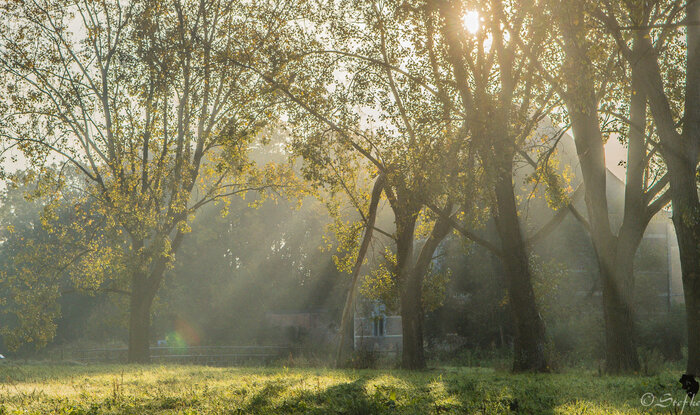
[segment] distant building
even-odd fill
[[[354,317],[354,339],[353,346],[355,350],[365,350],[382,353],[397,354],[402,350],[402,328],[401,316],[397,315],[388,315],[385,305],[378,301],[361,300],[356,306]]]

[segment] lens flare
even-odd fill
[[[166,339],[168,346],[179,348],[186,348],[190,346],[196,346],[200,345],[200,336],[198,330],[185,320],[181,318],[177,318],[174,323],[174,331],[167,334]]]

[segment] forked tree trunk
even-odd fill
[[[498,232],[504,254],[502,258],[515,330],[513,371],[518,372],[530,371],[539,372],[544,372],[549,370],[545,352],[546,337],[544,323],[539,313],[532,284],[532,280],[528,257],[519,222],[512,180],[512,163],[506,162],[501,166],[495,186],[497,210],[495,217]]]
[[[700,143],[700,63],[700,34],[698,25],[688,25],[688,57],[685,116],[683,134],[678,134],[669,114],[668,104],[664,95],[658,63],[653,59],[649,62],[643,61],[642,64],[647,70],[645,74],[650,96],[649,102],[658,128],[661,144],[660,148],[668,169],[669,183],[673,212],[673,222],[678,241],[687,317],[688,353],[687,374],[700,375],[700,204],[696,174]],[[700,21],[700,2],[693,2],[689,4],[689,15],[694,16],[693,21]]]
[[[423,331],[424,310],[422,300],[423,281],[433,260],[433,255],[440,243],[449,233],[452,228],[453,217],[450,216],[453,204],[449,201],[443,209],[446,217],[441,216],[436,220],[430,235],[427,239],[414,260],[414,238],[416,223],[420,210],[402,198],[400,193],[398,199],[390,198],[395,217],[396,229],[396,279],[398,284],[402,323],[402,367],[411,370],[418,370],[426,368]]]
[[[479,150],[488,170],[496,175],[496,191],[495,216],[503,254],[503,262],[515,328],[514,350],[515,354],[513,369],[517,371],[544,371],[548,370],[545,354],[545,327],[537,308],[525,244],[520,229],[512,179],[515,141],[513,137],[508,138],[508,129],[512,127],[510,113],[513,109],[511,100],[505,98],[504,107],[492,112],[495,108],[487,107],[490,114],[484,109],[472,128],[481,123],[490,124],[488,131],[471,131],[472,134],[485,140]],[[447,57],[452,67],[462,103],[468,114],[474,116],[473,106],[480,107],[472,101],[478,101],[482,98],[474,98],[467,81],[469,71],[465,59],[460,18],[461,2],[437,2],[440,13],[445,20],[444,32],[447,43]],[[517,82],[508,68],[503,67],[500,75],[508,81],[509,85],[503,85],[502,97],[510,96]],[[492,134],[499,130],[503,130],[504,138],[493,140]],[[509,59],[499,56],[502,62]]]
[[[648,210],[645,192],[644,173],[647,164],[646,157],[646,97],[642,90],[639,68],[635,64],[631,69],[631,84],[633,93],[630,97],[630,126],[628,138],[628,147],[623,222],[614,241],[614,249],[599,250],[604,259],[600,265],[603,292],[603,305],[605,325],[606,353],[606,372],[613,374],[637,372],[641,367],[636,349],[634,303],[634,259],[646,228],[654,212]],[[604,236],[598,235],[595,240],[601,240]],[[605,264],[610,264],[609,273]],[[635,40],[635,49],[639,40]]]
[[[646,40],[644,50],[634,57],[640,61],[640,67],[644,69],[644,85],[660,139],[660,148],[668,169],[669,183],[673,212],[673,222],[678,241],[686,309],[688,344],[688,358],[686,374],[700,375],[700,203],[696,175],[700,144],[700,26],[694,23],[700,22],[700,2],[694,1],[687,4],[687,18],[692,24],[687,24],[687,49],[685,103],[685,112],[683,122],[683,134],[678,134],[667,97],[664,92],[660,66],[650,41]]]
[[[632,123],[630,130],[624,216],[621,230],[616,236],[611,227],[607,197],[607,168],[605,162],[604,142],[598,118],[598,102],[595,89],[595,72],[587,54],[586,32],[579,18],[583,15],[582,2],[567,2],[561,19],[566,53],[565,72],[567,91],[565,95],[566,105],[569,112],[584,183],[590,235],[597,257],[602,285],[605,334],[606,372],[611,373],[633,372],[639,369],[634,333],[633,294],[634,281],[633,270],[634,256],[648,222],[643,181],[646,150],[644,131],[646,120],[646,99],[639,86],[641,79],[635,66],[632,75],[633,95],[630,102],[630,116]]]

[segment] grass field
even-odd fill
[[[219,368],[195,366],[148,366],[96,365],[92,366],[0,365],[0,414],[194,414],[203,413],[226,414],[452,414],[457,413],[480,414],[514,413],[533,414],[583,414],[700,413],[700,406],[672,406],[671,397],[682,403],[684,396],[677,382],[676,373],[667,372],[651,377],[602,377],[594,372],[572,372],[543,375],[516,375],[484,368],[440,368],[417,373],[394,370],[340,370],[284,368]],[[653,393],[659,406],[641,404],[644,394],[648,404]]]

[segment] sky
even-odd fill
[[[606,165],[611,172],[624,182],[625,180],[625,168],[619,165],[620,161],[626,160],[627,150],[618,140],[610,139],[605,146]]]

